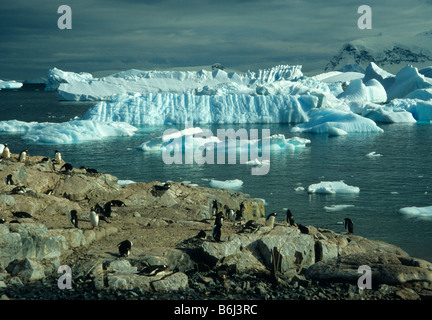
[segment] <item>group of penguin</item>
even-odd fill
[[[214,224],[212,228],[212,236],[215,242],[221,242],[222,226],[224,218],[228,218],[232,221],[239,221],[243,218],[243,214],[245,207],[242,202],[240,206],[240,210],[237,210],[234,214],[234,210],[224,206],[225,210],[226,210],[225,215],[222,211],[217,212],[218,205],[217,200],[213,200],[212,205],[212,213],[215,218]],[[290,226],[294,226],[299,228],[302,233],[308,233],[307,227],[295,223],[295,219],[290,209],[287,209],[286,216],[284,221]],[[242,227],[241,232],[245,232],[246,229],[250,232],[253,232],[259,229],[259,224],[254,220],[248,220]],[[354,234],[354,226],[352,220],[349,218],[345,218],[343,223],[347,234]],[[278,214],[275,211],[266,217],[265,225],[273,229],[275,220]],[[204,238],[205,236],[205,232],[201,231],[197,237]]]

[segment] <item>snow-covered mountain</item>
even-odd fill
[[[329,61],[325,68],[326,71],[338,70],[349,64],[356,64],[364,69],[370,62],[374,62],[375,64],[391,73],[395,73],[407,65],[412,65],[420,69],[432,65],[432,31],[428,31],[420,33],[402,41],[386,37],[381,34],[377,36],[359,39],[350,42],[343,45],[339,52]]]

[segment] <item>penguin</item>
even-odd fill
[[[165,184],[161,186],[162,185],[154,185],[151,191],[152,195],[156,197],[161,197],[165,192],[171,188],[171,184],[169,183],[165,183]]]
[[[27,157],[28,156],[29,156],[28,150],[23,150],[19,155],[18,161],[21,162],[25,162]]]
[[[205,231],[203,230],[201,230],[196,236],[196,238],[201,239],[205,239],[206,237],[207,236]]]
[[[131,252],[131,248],[133,244],[130,240],[125,240],[118,244],[118,245],[120,257],[125,257],[129,256]]]
[[[103,214],[104,212],[104,210],[102,206],[101,206],[97,203],[94,207],[94,211],[98,214]]]
[[[212,206],[211,213],[212,211],[212,216],[216,216],[217,214],[218,207],[218,203],[217,200],[213,200],[212,202]]]
[[[2,224],[6,223],[6,220],[2,218],[0,218],[0,224]]]
[[[344,220],[344,224],[345,230],[346,230],[348,234],[353,234],[354,232],[354,228],[352,220],[349,218],[345,218]]]
[[[94,208],[92,206],[90,213],[90,221],[93,228],[94,229],[96,229],[98,225],[99,221],[99,217]]]
[[[6,178],[6,184],[9,185],[14,185],[13,179],[12,178],[12,174],[9,174]]]
[[[78,220],[77,211],[75,210],[73,210],[68,213],[68,218],[71,224],[76,228],[78,228]]]
[[[252,233],[258,231],[260,227],[258,223],[254,220],[250,220],[246,222],[242,229],[242,230],[238,231],[241,233]]]
[[[154,276],[162,272],[166,272],[164,271],[170,267],[167,265],[151,265],[141,269],[138,273],[138,274],[148,276]]]
[[[13,211],[12,214],[14,217],[21,218],[32,218],[34,217],[30,214],[26,212],[20,211]]]
[[[110,202],[112,207],[120,207],[125,206],[126,208],[126,204],[123,201],[119,200],[111,200]]]
[[[266,226],[269,226],[272,230],[274,226],[275,217],[276,219],[277,213],[275,212],[271,213],[266,219]]]
[[[225,211],[225,218],[233,222],[235,221],[235,214],[233,209],[231,209],[226,205],[224,205]]]
[[[96,174],[99,172],[95,169],[90,169],[86,167],[82,166],[81,168],[80,166],[80,169],[84,169],[86,172],[87,173],[92,174]]]
[[[56,171],[54,162],[50,159],[48,159],[47,162],[48,162],[48,166],[52,174],[53,173]]]
[[[7,144],[5,142],[4,146],[3,153],[2,151],[1,158],[4,159],[10,159],[11,155],[10,150]]]
[[[71,164],[67,163],[65,163],[60,169],[60,170],[64,169],[65,172],[72,171],[73,167]]]
[[[286,216],[286,220],[287,224],[291,226],[295,226],[296,224],[295,225],[295,220],[293,215],[290,210],[291,209],[287,209]]]
[[[309,229],[307,227],[300,224],[297,225],[299,229],[302,234],[309,234]]]
[[[223,214],[224,213],[220,212],[216,215],[215,223],[212,229],[212,234],[213,238],[216,242],[220,242],[221,240],[221,230],[223,222]]]
[[[111,213],[112,211],[111,207],[111,203],[110,201],[106,203],[105,203],[103,207],[103,215],[106,217],[111,217]]]
[[[18,186],[14,188],[11,192],[11,194],[22,194],[26,193],[27,189],[25,186]]]
[[[60,163],[62,162],[62,157],[61,153],[57,150],[55,150],[55,159],[54,161],[59,164]]]

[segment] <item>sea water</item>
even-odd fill
[[[344,136],[332,137],[316,134],[298,134],[312,142],[305,148],[294,152],[272,151],[270,157],[270,170],[267,175],[252,176],[250,166],[239,164],[193,164],[167,165],[163,162],[161,153],[147,153],[137,148],[141,143],[161,136],[167,128],[184,129],[184,126],[152,126],[140,127],[138,133],[131,137],[112,138],[95,142],[61,145],[36,145],[26,144],[19,135],[0,135],[0,143],[8,143],[13,154],[27,148],[31,155],[54,156],[54,150],[60,150],[64,159],[75,167],[83,166],[114,175],[123,180],[144,181],[177,181],[208,187],[211,179],[222,180],[240,179],[244,184],[237,190],[256,198],[264,199],[266,214],[277,212],[279,221],[283,219],[287,208],[291,210],[298,223],[331,229],[337,232],[345,232],[341,223],[346,216],[353,220],[355,233],[368,238],[385,241],[401,247],[412,256],[432,261],[432,219],[407,216],[398,213],[399,209],[412,206],[423,207],[432,205],[432,124],[379,124],[385,133],[375,134],[351,134]],[[80,117],[96,102],[58,102],[57,92],[46,92],[40,89],[0,90],[0,120],[13,120],[45,122],[64,122],[76,117]],[[307,186],[324,181],[341,181],[361,189],[358,194],[338,194],[334,195],[308,194]],[[291,131],[292,125],[267,124],[263,125],[214,125],[204,126],[216,134],[217,128],[250,129],[270,129],[271,134],[284,134],[287,138],[295,136]]]

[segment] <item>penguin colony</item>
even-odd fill
[[[241,202],[239,210],[235,210],[226,205],[222,206],[224,211],[219,211],[220,206],[217,200],[213,200],[211,204],[211,212],[213,217],[215,217],[214,224],[211,231],[212,237],[215,242],[221,242],[222,230],[224,219],[233,222],[233,226],[239,225],[242,229],[238,232],[256,232],[261,226],[254,220],[250,220],[244,223],[245,204]],[[89,216],[91,225],[93,229],[97,228],[101,220],[109,223],[109,219],[112,215],[112,207],[117,207],[126,206],[124,202],[120,200],[112,200],[107,202],[102,206],[95,204],[90,210]],[[71,164],[64,162],[61,153],[56,149],[54,158],[45,158],[41,160],[48,163],[48,167],[52,173],[56,172],[55,165],[62,165],[59,171],[66,172],[70,172],[74,169]],[[163,272],[170,267],[166,265],[159,265],[153,266],[149,265],[138,272],[140,274],[150,276]],[[127,257],[131,255],[133,243],[128,239],[121,242],[117,245],[120,258]],[[300,232],[307,234],[309,231],[307,227],[296,223],[293,215],[289,208],[287,210],[285,220],[287,225],[299,228]],[[69,221],[74,228],[79,228],[79,223],[78,212],[72,209],[67,215]],[[171,183],[166,183],[162,185],[154,185],[153,192],[159,196],[171,188]],[[23,219],[36,219],[31,214],[21,211],[10,212],[14,218]],[[353,221],[349,218],[345,218],[343,222],[347,234],[353,234],[354,230]],[[278,213],[274,212],[266,217],[265,225],[272,229],[274,225]],[[11,159],[11,153],[8,145],[4,143],[4,147],[0,157],[0,161]],[[22,150],[17,158],[18,162],[26,163],[29,156],[29,150]],[[11,194],[24,194],[29,190],[24,186],[16,186],[11,192]],[[82,166],[80,169],[89,174],[98,174],[97,170]],[[9,173],[6,177],[5,181],[7,185],[14,185],[13,175]],[[195,238],[206,239],[206,233],[202,229]],[[0,225],[8,222],[5,218],[0,218]],[[20,223],[19,220],[11,220],[10,223]]]

